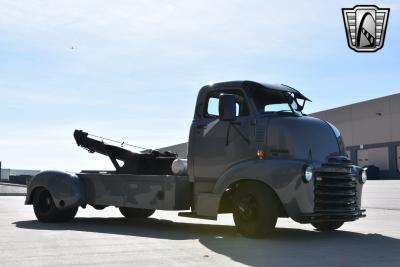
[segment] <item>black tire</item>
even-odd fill
[[[79,207],[70,208],[72,209],[61,210],[56,207],[52,197],[49,191],[45,188],[41,188],[34,191],[33,202],[34,212],[36,216],[39,221],[48,223],[53,222],[66,222],[72,220],[75,216]]]
[[[251,238],[262,238],[266,236],[274,230],[277,221],[278,213],[278,200],[274,192],[270,188],[263,184],[256,182],[245,182],[247,183],[240,184],[234,194],[233,207],[233,216],[237,229],[243,236]]]
[[[345,222],[335,221],[326,221],[322,222],[318,222],[310,223],[319,231],[332,231],[337,229],[341,227],[344,223]]]
[[[153,209],[148,209],[132,208],[120,207],[119,209],[121,213],[125,218],[129,219],[142,218],[146,218],[151,216],[156,211]]]

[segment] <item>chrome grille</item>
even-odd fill
[[[357,178],[356,174],[343,172],[321,171],[323,172],[316,172],[315,180],[315,200],[314,211],[317,213],[341,213],[354,212],[358,211],[357,198],[357,188],[356,190],[357,182]]]

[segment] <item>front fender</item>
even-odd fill
[[[56,171],[43,171],[33,177],[28,185],[27,189],[27,193],[26,197],[25,204],[33,204],[33,195],[36,189],[42,187],[46,188],[50,193],[54,201],[57,208],[61,209],[65,209],[79,206],[85,204],[84,186],[83,182],[76,174],[64,172]]]
[[[276,193],[288,215],[292,218],[296,220],[300,213],[308,212],[312,212],[314,207],[314,186],[312,182],[308,183],[304,183],[302,179],[303,172],[306,162],[298,160],[272,159],[266,159],[262,160],[256,159],[254,160],[247,160],[236,164],[227,170],[218,180],[213,190],[214,194],[222,195],[225,190],[231,185],[242,180],[253,180],[262,182],[269,186]]]

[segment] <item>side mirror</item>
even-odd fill
[[[219,97],[219,119],[222,121],[234,121],[236,118],[236,100],[234,96],[230,94],[226,94],[222,93]]]

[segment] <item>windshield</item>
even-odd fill
[[[264,113],[269,112],[276,112],[287,111],[291,112],[291,109],[288,103],[275,103],[271,104],[266,104],[263,111]]]
[[[264,114],[269,113],[288,113],[292,114],[301,115],[302,106],[298,105],[298,100],[291,94],[287,92],[279,91],[275,90],[255,89],[252,93],[256,108],[259,112]]]

